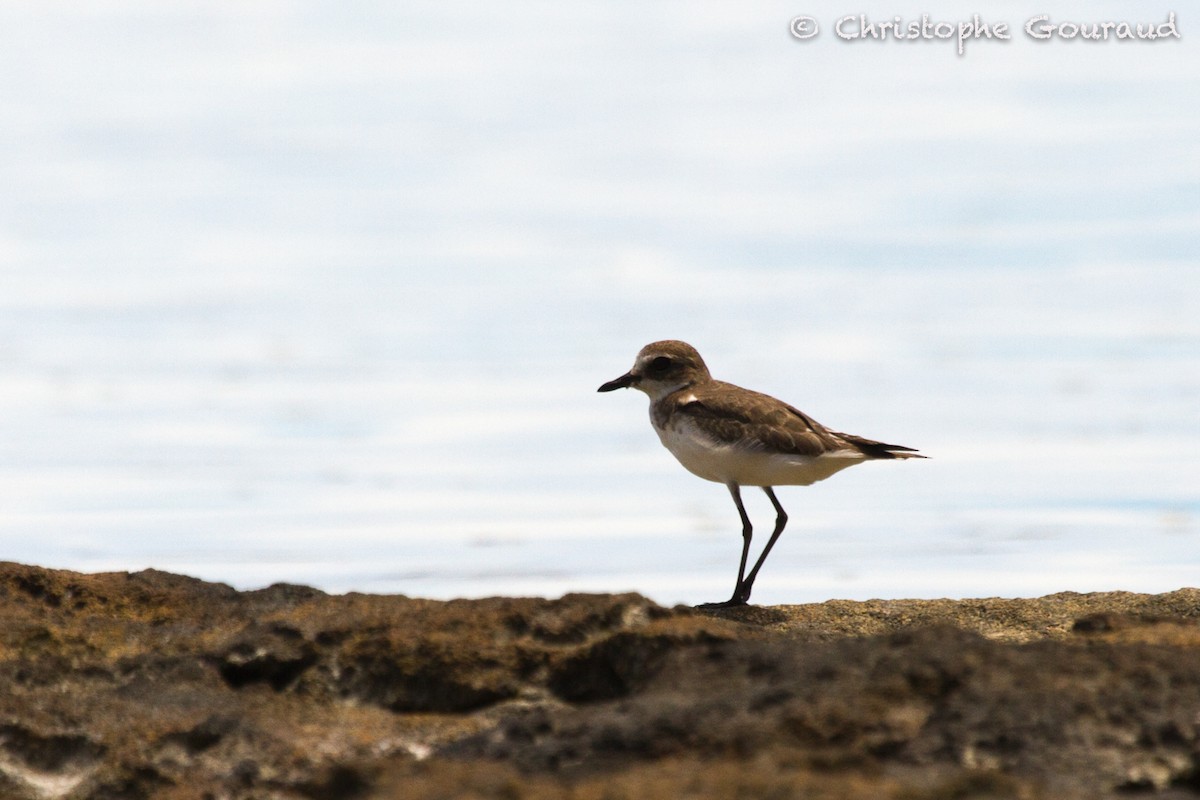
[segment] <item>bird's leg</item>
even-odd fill
[[[774,530],[759,558],[744,581],[739,577],[738,589],[733,599],[739,600],[742,605],[748,602],[754,581],[758,573],[775,543],[781,535],[788,520],[788,516],[779,502],[770,486],[764,486],[763,489],[772,503],[777,513],[776,525]],[[741,505],[740,498],[736,498],[740,509]],[[743,557],[743,568],[745,560],[745,551]],[[749,539],[745,541],[748,548]]]
[[[699,608],[722,608],[747,604],[746,600],[742,598],[743,592],[742,590],[749,549],[752,537],[752,525],[743,504],[738,484],[730,482],[727,486],[736,505],[743,524],[743,547],[740,561],[738,577],[734,592],[729,601],[702,604]],[[744,596],[748,597],[748,591]]]
[[[737,507],[743,526],[743,544],[737,581],[734,592],[731,598],[731,603],[737,601],[741,593],[752,535],[752,525],[743,504],[738,483],[729,483],[728,488]]]

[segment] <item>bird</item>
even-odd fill
[[[688,343],[666,339],[643,346],[629,372],[599,386],[599,393],[634,387],[650,397],[650,421],[661,442],[688,471],[704,479],[726,485],[741,518],[743,545],[735,588],[729,601],[702,604],[699,608],[724,608],[748,605],[755,579],[789,519],[772,487],[784,485],[809,486],[863,461],[926,458],[915,449],[830,430],[803,412],[772,396],[714,379],[698,351]],[[775,528],[756,562],[747,574],[746,570],[753,529],[741,497],[741,486],[761,487],[776,510]]]

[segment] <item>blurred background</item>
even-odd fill
[[[649,341],[679,337],[699,348],[716,377],[778,395],[835,429],[921,448],[930,461],[867,464],[814,487],[778,491],[793,520],[756,584],[756,602],[781,603],[843,598],[1021,595],[1115,589],[1158,592],[1196,584],[1200,553],[1200,18],[1184,7],[1106,2],[997,3],[984,19],[1009,23],[1011,41],[919,42],[839,41],[831,27],[839,16],[967,21],[975,4],[637,2],[221,2],[0,2],[0,560],[92,571],[156,567],[250,588],[277,582],[433,597],[637,590],[663,603],[721,600],[732,590],[741,543],[737,514],[724,488],[691,476],[657,443],[641,393],[596,394]],[[1025,20],[1163,22],[1174,9],[1181,40],[1035,42],[1022,32]],[[745,494],[763,541],[772,524],[771,505],[756,491]],[[822,33],[804,42],[789,35],[790,18],[811,14]]]

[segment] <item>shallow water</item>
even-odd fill
[[[453,3],[399,9],[360,2],[337,12],[300,5],[159,7],[117,1],[70,17],[5,9],[0,60],[21,79],[1,86],[0,163],[8,185],[0,227],[0,558],[87,570],[157,567],[249,587],[277,581],[435,597],[637,590],[665,603],[723,599],[731,589],[740,545],[737,516],[724,488],[687,475],[656,441],[640,393],[595,394],[646,342],[671,336],[695,343],[717,377],[781,396],[835,429],[920,447],[930,461],[862,465],[816,487],[779,490],[793,522],[762,573],[754,599],[774,603],[853,597],[1028,595],[1061,590],[1167,590],[1196,583],[1200,470],[1200,58],[1192,44],[982,43],[961,59],[939,44],[796,42],[786,35],[792,7],[749,12],[702,4],[576,12],[524,3],[468,15]],[[750,513],[766,534],[772,510],[760,492],[747,492]],[[821,20],[854,10],[816,3]],[[929,13],[971,14],[944,3]]]

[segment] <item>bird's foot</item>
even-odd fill
[[[706,603],[696,606],[697,609],[706,610],[730,608],[747,606],[750,597],[752,586],[752,581],[739,581],[733,594],[730,599],[722,602]]]
[[[708,610],[740,607],[748,605],[748,598],[735,596],[727,600],[722,602],[704,603],[696,606],[697,609]]]

